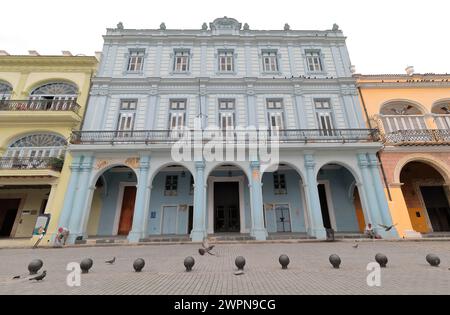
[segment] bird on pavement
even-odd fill
[[[210,251],[216,246],[214,245],[209,245],[209,244],[206,238],[204,238],[202,243],[203,249],[204,247],[205,252],[211,255],[216,255]]]
[[[385,225],[381,224],[378,225],[383,228],[384,228],[386,232],[389,232],[392,228],[396,226],[398,224],[394,224],[390,226]]]
[[[39,275],[35,277],[28,279],[30,280],[34,280],[39,281],[43,280],[46,276],[46,272],[47,273],[45,269],[42,273],[42,274]]]
[[[111,265],[115,263],[116,257],[114,257],[110,260],[105,261],[105,263],[110,264]]]
[[[356,249],[360,246],[359,245],[358,242],[357,244],[356,242],[355,244],[351,246]]]

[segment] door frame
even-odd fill
[[[117,200],[116,211],[115,216],[112,233],[113,236],[117,236],[118,234],[119,225],[121,214],[123,200],[125,189],[125,187],[132,186],[137,186],[137,182],[119,182],[119,188]]]
[[[214,183],[219,182],[238,182],[239,188],[239,195],[240,229],[241,234],[250,232],[247,228],[246,230],[245,213],[244,190],[244,176],[223,177],[219,177],[209,176],[207,183],[208,187],[208,221],[207,234],[214,234]]]
[[[264,203],[264,205],[269,205],[271,206],[271,210],[274,211],[275,215],[274,216],[274,222],[276,229],[278,228],[277,224],[276,207],[278,205],[287,205],[289,213],[289,219],[291,232],[279,232],[277,231],[273,233],[293,233],[292,214],[291,202],[278,202],[272,203],[268,202],[270,203]],[[267,230],[267,217],[265,214],[265,227]],[[264,211],[266,212],[267,210],[265,207]]]
[[[427,207],[423,197],[422,194],[420,187],[426,187],[441,186],[443,189],[449,205],[450,207],[450,197],[448,191],[449,191],[449,187],[445,184],[445,182],[438,180],[416,180],[418,181],[413,181],[413,185],[415,192],[419,199],[419,201],[422,207],[425,211],[424,211],[427,224],[431,233],[435,231],[434,230],[430,220]]]
[[[23,211],[27,196],[27,193],[14,193],[10,194],[6,193],[4,194],[0,193],[0,200],[3,199],[20,199],[20,202],[18,207],[16,216],[9,238],[15,238],[15,234],[16,234],[20,219]],[[32,235],[30,235],[31,239]]]
[[[169,234],[163,234],[162,227],[163,229],[164,212],[164,208],[169,207],[175,207],[176,209],[176,218],[175,231],[175,235],[179,235],[178,234],[179,217],[180,205],[178,204],[163,204],[165,205],[161,205],[161,210],[160,229],[160,235],[171,235]],[[187,235],[187,232],[186,233]]]
[[[325,187],[325,191],[330,219],[331,226],[335,232],[337,232],[337,228],[335,212],[334,206],[332,198],[330,182],[329,180],[318,180],[317,182],[318,186],[319,184],[323,184]]]

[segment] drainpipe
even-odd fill
[[[389,186],[387,182],[387,179],[384,167],[379,152],[376,153],[378,159],[383,178],[383,181],[388,194],[389,201],[392,201],[392,197]],[[357,87],[362,104],[365,113],[366,119],[370,129],[372,129],[372,127],[368,113],[360,86]]]

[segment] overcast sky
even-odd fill
[[[108,27],[114,27],[121,20],[126,28],[158,28],[161,22],[165,22],[168,28],[189,28],[200,29],[203,22],[210,22],[218,17],[226,16],[235,18],[243,23],[247,22],[251,29],[282,29],[285,22],[289,23],[292,29],[330,29],[334,22],[338,24],[348,38],[347,43],[352,61],[358,73],[404,73],[405,66],[414,65],[416,72],[450,73],[450,25],[449,21],[450,1],[446,0],[307,0],[160,0],[38,0],[1,0],[0,37],[0,49],[6,50],[11,54],[27,54],[28,50],[36,50],[42,54],[60,54],[62,50],[69,50],[74,54],[91,54],[102,49],[102,36]]]

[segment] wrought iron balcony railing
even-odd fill
[[[0,169],[16,170],[22,170],[45,169],[49,169],[57,171],[61,171],[63,164],[63,160],[56,158],[20,158],[4,157],[0,159]]]
[[[383,141],[388,144],[395,145],[409,145],[432,144],[450,144],[450,130],[446,129],[416,129],[412,130],[401,130],[384,134],[383,137]]]
[[[254,143],[257,141],[278,141],[281,143],[336,143],[359,142],[374,142],[379,140],[378,131],[375,129],[329,129],[325,130],[317,129],[295,129],[290,130],[255,130],[251,131],[245,130],[229,130],[225,131],[219,130],[146,130],[124,131],[74,131],[71,136],[71,144],[127,144],[132,143],[155,144],[168,144],[176,142],[182,139],[192,143],[216,141],[226,143]]]
[[[80,105],[74,100],[0,100],[0,111],[71,111],[78,114],[80,109]]]

